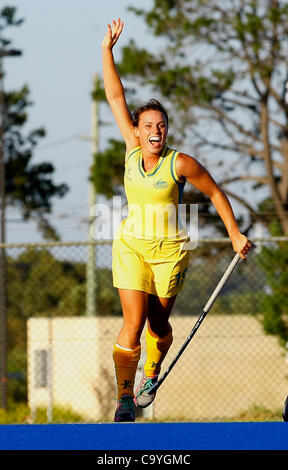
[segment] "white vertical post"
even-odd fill
[[[86,316],[95,316],[97,313],[97,304],[96,291],[97,287],[96,266],[97,261],[96,256],[96,246],[92,244],[88,246],[88,259],[86,269]],[[91,137],[92,145],[91,143],[92,162],[94,161],[95,155],[99,149],[99,103],[93,96],[92,101],[91,131]],[[89,221],[88,240],[92,242],[94,241],[91,233],[90,227],[92,220],[92,209],[96,203],[96,191],[92,182],[89,182]],[[93,78],[93,92],[99,87],[99,78],[96,73]]]
[[[51,317],[49,317],[48,320],[48,332],[47,365],[47,382],[48,390],[47,413],[47,422],[52,424],[53,420],[53,326],[52,321],[53,321]]]
[[[95,187],[91,181],[89,181],[89,224],[88,239],[91,243],[88,247],[88,257],[86,269],[86,317],[97,317],[97,246],[91,242],[95,241],[92,235],[91,224],[93,221],[93,215],[95,212],[93,209],[96,203],[97,194],[96,193]],[[99,87],[99,78],[96,73],[93,77],[92,100],[91,131],[91,147],[92,165],[99,150],[99,103],[96,96],[95,98],[94,93]],[[96,326],[94,339],[96,348],[94,357],[93,376],[96,383],[100,383],[101,377],[99,354],[99,326],[98,319],[95,318]],[[96,394],[95,395],[95,415],[97,415],[99,420],[101,417],[101,404]]]

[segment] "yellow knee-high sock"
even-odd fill
[[[156,336],[148,329],[146,331],[147,357],[146,362],[144,366],[144,372],[147,377],[153,377],[159,374],[160,372],[161,365],[172,343],[173,339],[172,331],[167,334],[166,336],[161,338]]]
[[[128,394],[134,396],[134,386],[135,376],[141,352],[141,346],[136,347],[138,348],[132,349],[125,348],[116,343],[115,342],[113,353],[113,361],[114,359],[116,377],[118,393],[117,394],[119,400],[123,394]]]

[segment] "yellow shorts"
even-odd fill
[[[180,292],[183,286],[188,267],[189,255],[189,251],[182,248],[187,240],[166,240],[141,239],[130,236],[118,236],[113,240],[112,261],[113,285],[118,288],[144,291],[159,297],[167,298],[172,297]]]

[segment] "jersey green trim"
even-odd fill
[[[184,181],[180,181],[177,175],[175,175],[174,166],[174,162],[176,155],[178,152],[175,150],[172,156],[171,161],[171,173],[173,178],[175,182],[178,186],[179,196],[179,204],[183,203],[182,202],[183,193],[186,180]]]
[[[127,155],[125,163],[126,165],[131,156],[138,152],[141,148],[140,146],[137,147],[131,150],[129,154]]]
[[[178,182],[179,196],[179,204],[183,203],[182,202],[183,193],[186,181],[182,181],[184,182]]]
[[[175,175],[174,168],[174,163],[175,157],[177,153],[177,152],[178,151],[174,150],[171,160],[171,173],[174,180],[177,184],[179,184],[179,180],[177,176]]]
[[[157,162],[156,167],[152,173],[146,173],[142,168],[142,154],[140,157],[138,163],[139,170],[142,176],[145,177],[149,177],[155,175],[162,165],[167,154],[169,149],[166,147],[164,155],[163,154],[158,158],[161,158],[160,164],[159,161]]]

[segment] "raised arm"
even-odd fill
[[[115,64],[113,53],[113,48],[117,42],[123,30],[123,23],[119,18],[117,21],[113,20],[113,25],[108,25],[107,32],[102,41],[102,52],[103,74],[104,85],[106,97],[126,145],[127,151],[139,145],[139,141],[134,132],[134,129],[131,114],[127,105],[124,89]]]
[[[246,255],[252,247],[252,245],[245,235],[240,232],[230,203],[227,197],[208,172],[198,161],[186,154],[179,154],[176,164],[176,170],[179,178],[186,178],[187,180],[210,198],[225,226],[232,243],[233,248],[235,252],[239,253],[242,259],[246,259]]]

